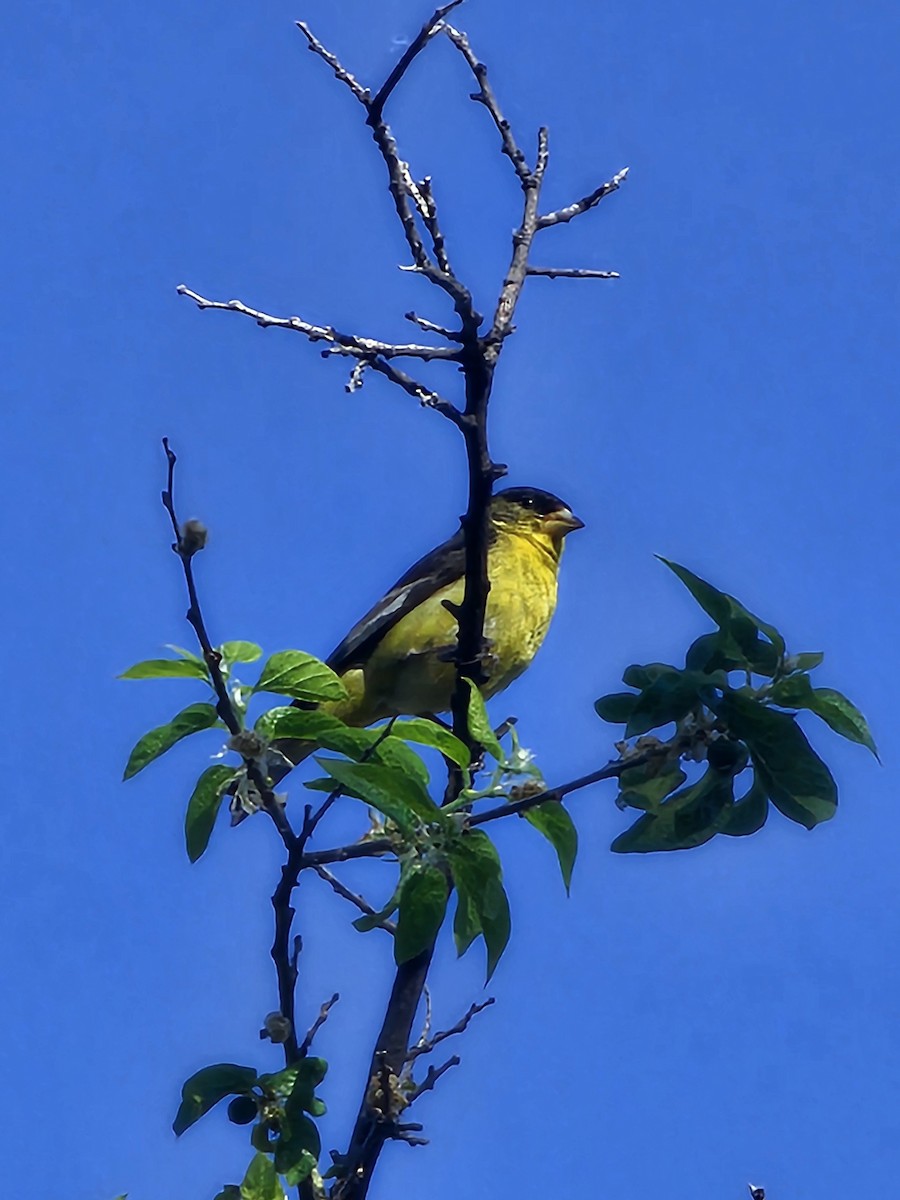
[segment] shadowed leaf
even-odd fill
[[[206,850],[221,803],[225,788],[239,773],[233,768],[223,765],[215,765],[206,769],[199,778],[189,801],[185,819],[185,834],[187,853],[191,862],[196,862]]]
[[[399,913],[394,948],[395,961],[399,965],[416,956],[432,944],[443,922],[449,896],[449,887],[444,873],[436,867],[427,864],[410,871],[401,885],[399,899]]]
[[[257,1082],[257,1072],[252,1068],[226,1063],[205,1067],[187,1079],[182,1088],[182,1101],[173,1124],[173,1130],[178,1137],[214,1106],[227,1096],[248,1093]]]

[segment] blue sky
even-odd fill
[[[669,856],[611,857],[607,846],[625,822],[602,786],[572,800],[583,843],[568,901],[547,847],[519,822],[499,831],[516,933],[490,989],[498,1000],[459,1044],[464,1064],[420,1104],[430,1148],[389,1147],[374,1197],[497,1190],[528,1199],[575,1178],[624,1200],[740,1197],[751,1179],[773,1199],[883,1196],[900,1169],[895,768],[898,284],[896,5],[832,3],[746,6],[573,3],[551,12],[536,0],[473,0],[459,14],[525,144],[541,122],[552,131],[547,204],[563,204],[629,164],[629,183],[591,216],[542,236],[535,261],[620,270],[618,283],[530,282],[496,382],[491,443],[512,481],[559,491],[587,523],[567,551],[559,613],[540,659],[493,711],[516,714],[549,779],[568,778],[607,760],[612,736],[590,709],[630,662],[672,658],[705,628],[698,610],[652,554],[684,561],[781,627],[794,649],[827,651],[821,682],[844,689],[869,715],[885,763],[814,729],[842,789],[838,818],[811,834],[774,818],[759,836]],[[325,653],[406,565],[451,530],[464,502],[461,445],[449,425],[377,379],[347,397],[343,370],[298,337],[179,301],[175,285],[389,337],[407,336],[406,309],[447,317],[425,283],[396,271],[404,252],[377,158],[351,98],[306,50],[291,21],[304,17],[366,82],[379,82],[427,10],[411,0],[125,6],[102,1],[23,8],[0,48],[6,280],[3,329],[5,622],[11,746],[3,855],[7,987],[0,1002],[8,1086],[6,1192],[63,1189],[68,1200],[197,1200],[243,1172],[245,1139],[217,1113],[176,1143],[169,1128],[183,1078],[211,1060],[278,1064],[256,1034],[275,997],[268,947],[278,846],[262,820],[218,832],[208,856],[191,868],[181,847],[183,803],[216,738],[182,747],[126,786],[120,770],[136,737],[194,698],[187,685],[115,683],[125,665],[189,638],[181,583],[159,499],[164,433],[181,455],[179,504],[213,531],[198,570],[213,635]],[[489,308],[501,280],[520,199],[460,60],[443,44],[431,47],[397,96],[390,116],[417,173],[431,172],[458,267]],[[314,879],[300,888],[301,1013],[342,992],[318,1048],[331,1061],[325,1146],[343,1143],[391,974],[384,939],[348,929],[349,912]],[[442,946],[433,986],[437,1022],[451,1024],[481,992],[481,963]],[[377,894],[389,868],[346,874]]]

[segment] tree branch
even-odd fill
[[[335,992],[330,999],[322,1004],[319,1013],[304,1038],[299,1048],[299,1057],[302,1058],[307,1056],[317,1033],[326,1021],[331,1010],[341,997]]]
[[[538,229],[544,229],[554,225],[568,222],[599,204],[601,200],[618,189],[625,180],[630,169],[626,166],[609,180],[575,203],[563,208],[539,217],[537,224]]]
[[[361,895],[353,892],[334,875],[323,866],[319,865],[313,865],[314,872],[322,879],[340,896],[352,904],[364,914],[373,917],[379,917],[378,911]],[[377,922],[377,926],[392,934],[396,933],[396,924],[387,918],[380,918]]]
[[[469,96],[472,100],[483,105],[491,116],[501,136],[502,144],[502,153],[509,158],[523,187],[527,187],[531,176],[525,155],[519,147],[513,135],[509,121],[503,116],[495,95],[489,83],[485,64],[479,60],[472,49],[465,34],[445,22],[443,31],[466,60],[478,84],[479,91]]]
[[[481,1012],[494,1004],[496,1000],[492,997],[479,1004],[472,1004],[466,1014],[453,1026],[447,1030],[436,1033],[432,1037],[423,1039],[408,1051],[406,1062],[410,1063],[420,1056],[431,1053],[437,1045],[450,1037],[458,1035],[464,1032],[475,1015]]]
[[[529,265],[526,269],[526,276],[546,277],[553,279],[559,278],[582,279],[619,279],[619,272],[578,268],[547,268],[533,267]]]
[[[220,301],[210,300],[181,283],[176,289],[176,293],[194,301],[200,310],[211,309],[236,312],[249,317],[263,328],[271,327],[288,329],[302,333],[312,342],[325,341],[331,344],[325,354],[355,357],[368,360],[377,355],[387,359],[398,357],[414,357],[426,362],[436,360],[459,361],[460,351],[446,347],[411,344],[395,344],[339,331],[331,326],[315,325],[296,316],[279,317],[249,307],[239,300]]]

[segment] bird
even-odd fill
[[[317,706],[351,726],[362,727],[397,716],[434,716],[450,710],[455,683],[454,653],[458,624],[451,610],[463,601],[466,538],[461,527],[456,534],[417,561],[351,629],[325,661],[345,685],[346,697]],[[557,604],[558,575],[565,537],[585,526],[566,503],[553,493],[532,487],[510,487],[493,494],[488,511],[488,595],[483,633],[488,647],[482,693],[487,699],[501,692],[530,665],[547,632]],[[278,749],[295,765],[313,749],[310,743],[284,739],[278,741]]]

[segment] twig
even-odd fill
[[[299,1057],[303,1058],[307,1056],[317,1033],[327,1020],[330,1011],[340,998],[338,993],[334,993],[330,999],[321,1005],[319,1013],[299,1047]]]
[[[618,189],[625,180],[630,169],[626,166],[610,179],[581,199],[570,205],[539,217],[537,223],[538,229],[544,229],[554,225],[568,222],[599,204],[601,200]]]
[[[404,314],[405,318],[418,326],[427,332],[432,332],[455,342],[462,342],[461,331],[453,331],[431,321],[419,316],[414,311],[409,311]]]
[[[312,869],[339,895],[352,904],[368,917],[379,917],[378,911],[361,895],[353,892],[334,875],[324,867],[316,864]],[[387,918],[377,920],[377,926],[384,929],[393,935],[396,931],[396,924]]]
[[[423,1081],[408,1093],[408,1107],[424,1093],[433,1089],[438,1080],[450,1069],[460,1064],[460,1056],[454,1055],[438,1068],[430,1067]]]
[[[547,268],[533,267],[529,265],[526,269],[526,276],[534,276],[551,278],[588,279],[620,279],[620,274],[615,271],[610,271],[576,268]]]
[[[308,25],[302,21],[297,21],[296,25],[307,39],[309,50],[319,56],[332,70],[338,80],[346,85],[359,102],[368,108],[371,97],[370,91],[359,83],[352,74],[345,69],[336,56],[327,49],[314,35]]]
[[[416,37],[411,41],[369,106],[370,117],[380,121],[382,111],[389,97],[406,72],[417,55],[424,49],[428,42],[439,30],[446,15],[461,4],[464,0],[450,0],[450,2],[436,9],[432,15],[423,25]]]
[[[215,301],[201,295],[181,283],[176,289],[176,293],[194,301],[201,310],[210,309],[235,312],[249,317],[262,327],[284,328],[300,332],[312,342],[323,341],[330,343],[327,353],[360,358],[368,360],[377,355],[387,359],[395,357],[414,357],[426,362],[436,360],[459,361],[459,351],[444,347],[413,344],[394,344],[339,331],[333,327],[313,324],[296,316],[280,317],[251,308],[239,300]]]
[[[494,1004],[496,1000],[492,997],[484,1002],[472,1005],[464,1016],[453,1026],[447,1030],[436,1033],[432,1037],[421,1040],[408,1052],[406,1062],[411,1062],[422,1055],[431,1053],[437,1045],[450,1037],[455,1036],[464,1032],[475,1015]]]
[[[527,186],[531,176],[525,155],[519,147],[513,135],[509,121],[504,117],[488,80],[486,66],[475,55],[464,33],[445,23],[442,29],[454,45],[464,57],[477,81],[480,90],[470,96],[472,100],[482,104],[489,112],[501,136],[502,142],[502,153],[509,158],[523,187]]]

